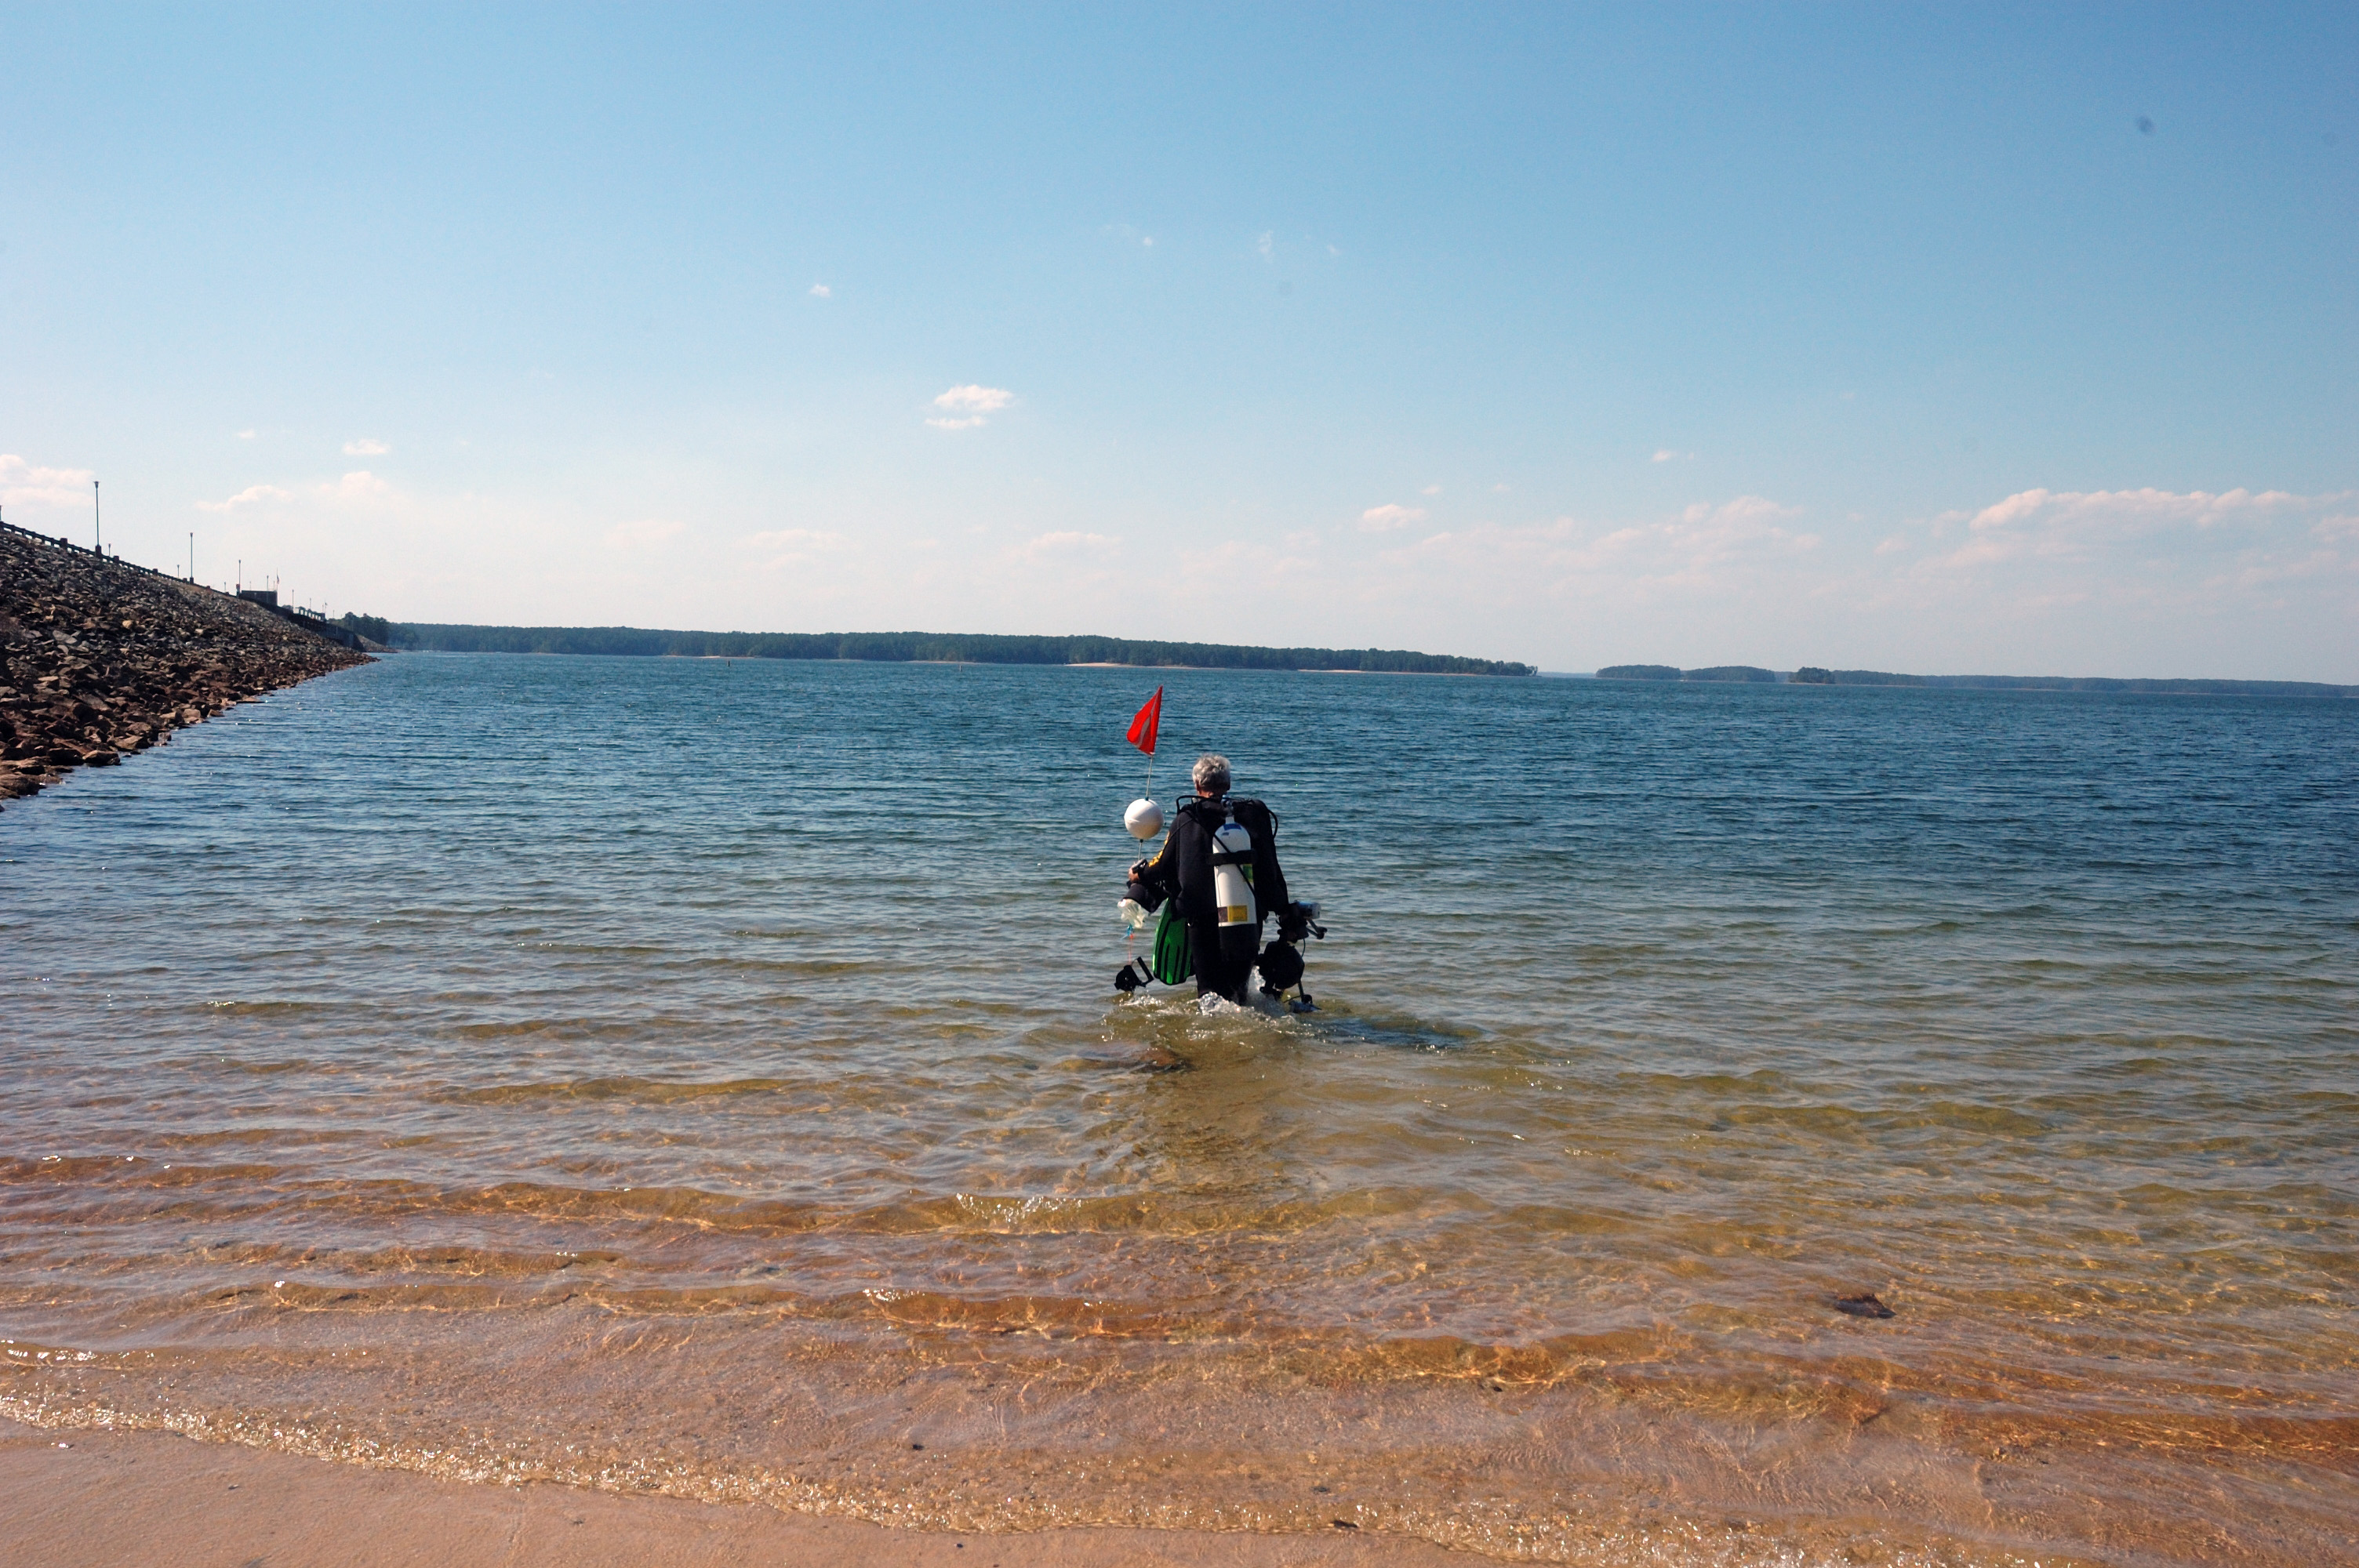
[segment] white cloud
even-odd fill
[[[2024,561],[2078,562],[2156,536],[2169,537],[2180,546],[2212,536],[2220,543],[2239,545],[2277,520],[2311,518],[2330,533],[2352,508],[2351,493],[2306,498],[2281,492],[2171,492],[2149,488],[2134,491],[2079,492],[2038,489],[2018,492],[1979,511],[1945,513],[1932,521],[1932,535],[1941,539],[1963,527],[1965,540],[1928,566],[1951,570],[1984,568]]]
[[[1021,554],[1031,559],[1071,555],[1081,552],[1101,552],[1120,544],[1116,537],[1097,533],[1076,531],[1060,531],[1040,535],[1027,542],[1021,548]]]
[[[842,543],[842,535],[835,532],[795,528],[762,532],[744,536],[740,543],[758,548],[832,546]]]
[[[1390,531],[1427,519],[1428,514],[1424,508],[1406,507],[1393,503],[1387,503],[1364,510],[1360,518],[1360,527],[1371,531]]]
[[[342,449],[344,455],[360,456],[375,456],[388,454],[391,449],[389,446],[378,439],[364,438],[346,442]]]
[[[1692,460],[1696,454],[1690,451],[1682,451],[1664,448],[1654,452],[1650,460],[1652,463],[1662,464],[1679,460]]]
[[[1443,597],[1457,594],[1505,612],[1569,600],[1633,604],[1743,599],[1766,590],[1767,577],[1792,569],[1821,546],[1821,536],[1790,527],[1799,510],[1747,494],[1725,503],[1692,504],[1675,515],[1648,522],[1597,523],[1566,517],[1530,525],[1489,524],[1432,535],[1386,553],[1380,564],[1392,574],[1389,591]]]
[[[933,406],[946,411],[947,416],[928,417],[927,425],[944,429],[962,429],[978,427],[987,422],[986,416],[1003,409],[1012,402],[1014,395],[1006,389],[969,384],[951,387],[933,399]]]
[[[1256,247],[1260,255],[1266,261],[1273,259],[1274,254],[1274,230],[1260,233],[1256,241]]]
[[[90,502],[93,470],[53,468],[31,464],[18,455],[0,454],[0,505],[78,506]]]
[[[949,410],[991,412],[1004,408],[1012,401],[1013,393],[1006,389],[969,384],[951,388],[932,400],[935,406]]]
[[[1362,534],[1355,512],[1311,527],[1286,522],[1236,537],[1217,533],[1142,577],[1135,542],[1161,537],[1169,520],[1158,510],[1114,520],[1068,511],[1017,528],[1000,512],[910,529],[940,541],[930,551],[851,513],[761,541],[788,569],[743,573],[742,615],[791,613],[807,624],[910,625],[992,605],[990,630],[1069,632],[1117,623],[1136,634],[1266,641],[1252,626],[1284,622],[1293,643],[1419,647],[1581,668],[1646,655],[1686,665],[1736,663],[1972,673],[2278,676],[2359,680],[2359,503],[2347,498],[2027,494],[1903,524],[1743,493],[1647,514],[1523,517],[1518,502],[1473,483],[1451,492],[1473,515],[1440,531],[1398,494]],[[1985,568],[1930,565],[1976,542],[2064,534],[2080,556],[2041,555],[2027,547]]]
[[[809,293],[810,297],[821,298],[827,298],[832,297],[832,290],[831,287],[822,283],[814,283],[810,288]]]
[[[800,528],[790,528],[761,532],[745,536],[738,542],[743,546],[763,553],[767,557],[758,566],[765,571],[809,566],[823,556],[841,554],[845,537],[838,532]]]
[[[285,503],[293,499],[290,492],[279,487],[266,484],[256,484],[220,502],[195,502],[196,509],[206,512],[225,514],[240,506],[263,502]]]
[[[257,431],[253,427],[236,432],[236,438],[243,440],[252,440],[256,438]]]
[[[350,500],[384,495],[389,492],[390,487],[387,481],[365,470],[345,473],[334,485],[321,485],[318,487],[321,493],[335,498]]]
[[[604,536],[607,546],[618,549],[647,549],[659,545],[676,536],[684,530],[685,524],[675,520],[649,518],[619,523],[607,530]]]
[[[1806,611],[1811,624],[1786,641],[1811,643],[1802,662],[1963,673],[2268,676],[2348,681],[2359,676],[2359,497],[2349,492],[2313,495],[2252,490],[2177,492],[2151,488],[2114,491],[2021,491],[1978,508],[1953,510],[1821,555],[1781,583],[1762,582],[1754,616],[1767,622]]]
[[[1438,496],[1442,493],[1443,487],[1438,483],[1423,487],[1420,493],[1430,497]]]

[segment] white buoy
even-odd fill
[[[1131,803],[1125,814],[1125,826],[1133,836],[1141,840],[1149,839],[1161,831],[1164,825],[1164,816],[1159,804],[1151,798],[1140,798]]]

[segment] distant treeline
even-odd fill
[[[392,623],[383,640],[397,648],[442,652],[715,657],[1066,665],[1090,664],[1228,669],[1311,670],[1532,676],[1538,671],[1529,665],[1395,650],[1263,647],[1081,636],[1063,637],[908,633],[749,633],[605,627],[583,628]]]
[[[2258,680],[1982,676],[1926,676],[1805,666],[1787,675],[1755,666],[1718,666],[1689,670],[1654,664],[1608,666],[1595,672],[1600,679],[1707,682],[1787,682],[1809,685],[1907,687],[1960,689],[2015,689],[2138,693],[2174,695],[2244,695],[2359,697],[2359,687],[2311,682]]]
[[[1684,671],[1675,666],[1650,665],[1628,665],[1605,667],[1595,672],[1597,678],[1660,681],[1738,682],[1777,683],[1784,677],[1770,670],[1753,666],[1717,666]]]

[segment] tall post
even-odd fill
[[[99,495],[100,481],[94,478],[92,482],[93,486],[93,518],[94,553],[103,554],[103,533],[101,527]]]
[[[193,560],[193,534],[191,530],[188,535],[189,547],[189,580],[192,585],[194,581]]]

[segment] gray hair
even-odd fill
[[[1191,776],[1194,788],[1200,795],[1215,795],[1227,793],[1233,783],[1231,764],[1227,757],[1215,753],[1204,753],[1194,763]]]

